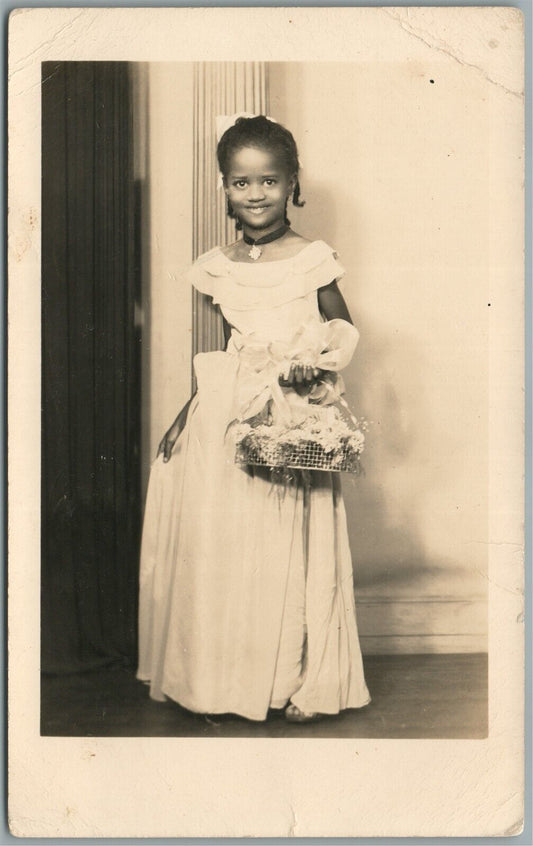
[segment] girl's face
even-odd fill
[[[268,234],[284,224],[286,201],[292,194],[296,181],[296,175],[289,175],[283,162],[279,160],[272,151],[265,150],[254,147],[244,147],[232,154],[227,172],[224,177],[225,191],[233,207],[235,213],[242,223],[245,231],[251,231],[255,239]]]

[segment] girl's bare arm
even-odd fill
[[[230,338],[232,329],[228,322],[227,322],[225,318],[223,318],[223,330],[225,342],[225,349],[226,349]]]
[[[166,463],[170,459],[174,445],[185,425],[190,405],[195,395],[194,393],[179,413],[174,421],[163,437],[158,447],[157,456],[161,453],[163,454],[163,459]]]
[[[327,320],[342,319],[353,324],[348,308],[335,280],[334,281],[318,290],[318,300],[319,308],[322,314]]]

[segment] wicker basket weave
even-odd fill
[[[320,444],[310,441],[303,441],[297,445],[280,444],[277,440],[271,440],[266,437],[256,438],[252,441],[251,436],[245,436],[236,446],[235,462],[242,464],[264,466],[273,468],[278,467],[327,471],[332,472],[349,472],[356,473],[360,472],[359,453],[354,451],[348,444],[340,444],[333,452],[326,452]]]

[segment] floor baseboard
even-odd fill
[[[387,598],[367,596],[361,596],[356,599],[359,634],[363,652],[367,654],[397,654],[478,653],[487,651],[487,604],[484,597],[473,597],[466,599],[442,596],[409,598]]]

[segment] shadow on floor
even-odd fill
[[[482,738],[487,736],[488,711],[487,658],[486,654],[462,654],[458,655],[403,655],[369,656],[365,657],[365,675],[373,701],[363,709],[345,711],[312,724],[287,724],[282,712],[271,712],[265,722],[254,722],[230,714],[209,716],[192,713],[170,701],[161,703],[150,700],[147,686],[136,680],[133,672],[115,668],[80,674],[43,677],[41,688],[41,734],[50,736],[151,737],[266,737],[275,738],[304,737],[343,738]]]

